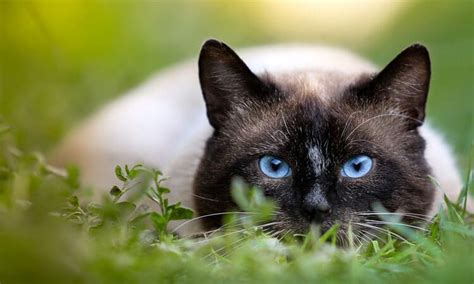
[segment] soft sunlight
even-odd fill
[[[372,0],[360,1],[351,0],[347,1],[315,0],[309,0],[287,1],[283,0],[281,1],[260,1],[258,7],[259,9],[258,14],[264,28],[277,34],[286,34],[290,31],[295,38],[303,36],[311,38],[318,41],[337,40],[346,40],[351,43],[364,41],[383,29],[387,25],[391,23],[399,13],[409,6],[410,1],[394,1],[384,0],[376,1]]]

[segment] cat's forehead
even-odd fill
[[[383,123],[388,123],[391,116],[385,115],[378,119],[370,118],[381,113],[389,113],[393,106],[383,104],[367,103],[360,99],[365,87],[373,78],[374,73],[351,73],[310,70],[297,72],[285,73],[266,74],[264,80],[272,84],[282,93],[286,99],[279,101],[278,107],[270,108],[271,113],[277,111],[280,115],[273,117],[278,121],[285,121],[284,125],[277,123],[273,125],[298,129],[300,142],[306,145],[320,145],[326,143],[328,139],[345,139],[345,141],[360,135],[369,140],[374,128],[380,129]]]
[[[372,74],[366,73],[347,73],[339,71],[323,70],[301,70],[289,72],[270,73],[268,72],[263,75],[264,80],[272,84],[295,101],[304,100],[310,97],[317,99],[319,103],[327,106],[337,98],[342,95],[345,91],[353,86],[359,85],[368,80]]]
[[[315,170],[324,168],[324,161],[330,153],[328,145],[337,145],[338,149],[348,149],[356,145],[355,141],[364,140],[369,141],[373,140],[382,141],[384,137],[391,137],[383,126],[388,124],[390,116],[385,116],[375,119],[370,119],[380,112],[385,112],[378,104],[361,104],[350,98],[356,98],[362,87],[370,81],[373,75],[368,73],[348,74],[341,72],[310,70],[287,73],[267,73],[260,76],[263,81],[274,86],[279,92],[284,94],[284,99],[279,99],[261,107],[257,107],[250,113],[233,122],[227,132],[229,137],[234,137],[237,132],[248,147],[254,147],[255,143],[265,146],[266,150],[277,151],[282,148],[288,147],[298,151],[300,155],[309,157],[313,161]],[[261,150],[260,145],[257,149]]]

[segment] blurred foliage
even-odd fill
[[[336,248],[335,243],[337,226],[320,236],[315,228],[306,235],[279,234],[269,229],[272,205],[256,188],[249,188],[240,181],[236,181],[233,195],[236,201],[245,211],[236,213],[230,212],[225,225],[218,230],[210,231],[194,237],[179,238],[167,229],[167,221],[191,218],[190,211],[177,204],[169,204],[165,195],[170,191],[160,186],[161,173],[141,166],[117,168],[116,175],[123,185],[114,187],[101,202],[90,203],[77,197],[86,189],[79,184],[76,170],[62,171],[48,166],[38,153],[20,152],[5,134],[7,128],[2,127],[3,133],[0,137],[0,248],[0,282],[6,283],[243,283],[472,283],[474,256],[474,216],[465,212],[460,206],[447,202],[448,210],[439,214],[427,228],[419,231],[399,224],[391,228],[395,233],[380,234],[373,241],[360,243],[353,239],[346,249]],[[151,212],[141,201],[147,197],[160,205],[161,211]],[[190,219],[180,226],[185,226],[199,219]]]

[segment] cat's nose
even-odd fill
[[[303,206],[306,214],[312,222],[320,223],[326,214],[330,213],[331,207],[328,201],[325,193],[319,188],[315,188],[306,195],[304,199]]]

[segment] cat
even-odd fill
[[[179,227],[179,234],[188,235],[217,228],[222,225],[222,213],[236,207],[230,195],[231,180],[237,176],[258,187],[278,205],[274,229],[302,234],[315,222],[324,232],[337,222],[344,233],[351,225],[361,230],[372,231],[381,225],[374,213],[374,204],[380,204],[388,211],[403,217],[408,223],[431,217],[440,209],[443,189],[452,201],[458,197],[462,184],[452,151],[440,134],[424,122],[431,70],[428,50],[419,43],[408,47],[380,71],[371,63],[343,49],[312,45],[272,45],[245,49],[240,52],[241,57],[223,42],[211,39],[203,44],[197,65],[193,60],[165,70],[103,109],[68,135],[54,153],[52,161],[57,165],[75,164],[80,168],[84,183],[107,189],[116,183],[113,170],[116,165],[141,163],[160,169],[170,177],[166,185],[172,189],[170,201],[182,201],[184,205],[195,210],[199,216],[209,215]]]

